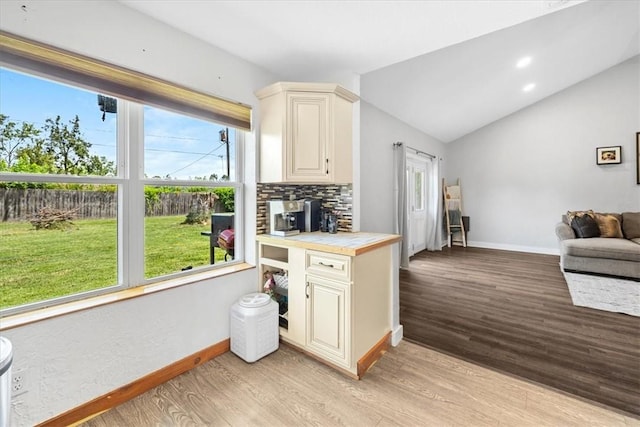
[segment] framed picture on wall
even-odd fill
[[[640,132],[636,132],[636,166],[637,180],[637,184],[640,185]]]
[[[621,164],[621,146],[612,146],[610,147],[599,147],[596,149],[597,163],[598,165],[615,164]]]

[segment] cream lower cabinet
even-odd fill
[[[306,341],[308,350],[319,355],[340,366],[348,369],[350,365],[350,348],[351,336],[350,313],[351,287],[350,283],[342,283],[311,275],[307,275],[306,283],[307,289]]]
[[[384,246],[357,256],[350,256],[295,247],[275,247],[266,243],[259,243],[259,270],[261,274],[274,267],[287,271],[289,276],[287,327],[280,327],[281,339],[355,377],[360,377],[366,369],[384,350],[391,328],[391,245]]]

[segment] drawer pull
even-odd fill
[[[332,268],[334,268],[334,265],[332,264],[327,264],[320,261],[319,263],[318,261],[318,264],[324,266]]]

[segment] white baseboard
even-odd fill
[[[402,325],[398,325],[392,332],[391,339],[391,345],[395,347],[402,341],[403,337],[403,327]]]
[[[466,246],[472,247],[494,249],[511,251],[543,254],[554,255],[560,255],[559,248],[550,248],[536,247],[515,245],[495,243],[475,241],[468,241]]]

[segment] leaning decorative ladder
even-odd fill
[[[449,248],[454,243],[461,243],[463,247],[467,247],[466,238],[466,233],[462,216],[462,196],[461,192],[460,179],[458,179],[455,185],[447,186],[445,181],[443,178],[443,194],[447,236],[448,238],[447,243]],[[461,236],[458,238],[455,236]]]

